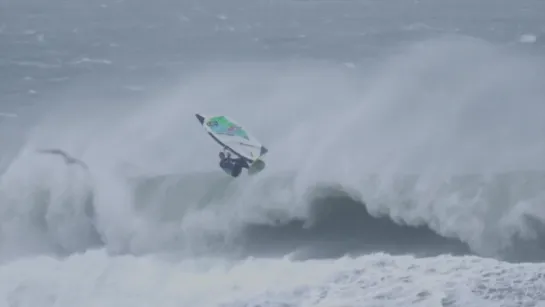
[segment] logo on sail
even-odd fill
[[[229,121],[224,116],[212,118],[207,122],[207,125],[214,133],[232,136],[238,136],[243,138],[249,141],[249,137],[245,131],[239,126]]]

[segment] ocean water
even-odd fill
[[[545,306],[545,101],[545,2],[536,0],[431,1],[313,0],[156,0],[53,1],[7,0],[0,5],[0,306],[235,306],[254,307],[321,306]],[[228,114],[242,123],[269,148],[266,170],[255,176],[228,177],[218,168],[218,147],[199,126],[194,114]],[[88,169],[64,162],[63,157],[38,153],[43,148],[59,148],[85,163]]]

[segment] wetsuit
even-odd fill
[[[248,163],[242,158],[234,158],[236,159],[231,158],[229,152],[226,156],[223,152],[220,152],[220,161],[219,165],[225,172],[233,177],[237,177],[240,175],[243,168],[247,168],[248,170],[249,166]]]

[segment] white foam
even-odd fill
[[[524,34],[520,36],[519,41],[522,43],[533,43],[537,42],[537,36],[533,34]]]
[[[538,276],[544,265],[511,265],[495,261],[471,257],[462,258],[450,257],[441,257],[430,259],[415,259],[409,256],[395,257],[379,254],[356,258],[294,262],[287,259],[252,259],[231,263],[218,259],[197,259],[172,262],[153,257],[109,257],[102,251],[93,251],[60,260],[44,257],[22,259],[0,267],[0,294],[6,305],[29,306],[129,306],[133,307],[154,305],[167,306],[349,306],[355,305],[408,306],[433,306],[448,302],[455,305],[476,306],[496,306],[501,300],[502,306],[519,306],[543,299],[544,283]]]

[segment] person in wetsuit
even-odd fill
[[[220,162],[219,164],[222,169],[228,174],[233,177],[238,177],[241,173],[242,169],[244,168],[248,169],[249,167],[248,163],[242,158],[232,158],[230,152],[224,153],[226,152],[220,152],[219,154]]]

